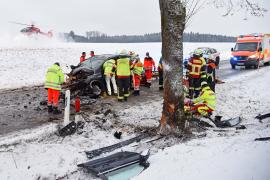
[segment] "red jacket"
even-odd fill
[[[81,56],[80,58],[80,62],[82,62],[86,60],[85,56]]]
[[[145,57],[144,60],[144,69],[147,70],[152,70],[153,67],[155,67],[155,63],[153,59],[151,58],[153,57]]]

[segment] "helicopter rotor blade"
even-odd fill
[[[30,26],[32,25],[21,23],[10,21],[10,23],[22,25]]]

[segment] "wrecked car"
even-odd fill
[[[120,58],[121,57],[126,57],[130,58],[130,56],[126,55],[125,56],[121,55],[107,54],[104,54],[100,55],[96,55],[87,59],[76,66],[71,66],[71,71],[68,75],[68,79],[65,87],[71,90],[72,95],[88,95],[91,97],[97,97],[106,91],[106,86],[104,77],[103,72],[103,65],[106,61],[110,59],[114,59],[116,60]]]

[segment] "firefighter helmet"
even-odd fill
[[[122,49],[120,53],[120,55],[127,55],[127,50],[123,49]]]
[[[202,56],[203,52],[201,49],[196,49],[193,54],[194,55],[198,56]]]

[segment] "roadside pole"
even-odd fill
[[[70,90],[66,90],[65,95],[65,105],[64,120],[64,125],[65,127],[68,123],[69,125],[70,110]]]

